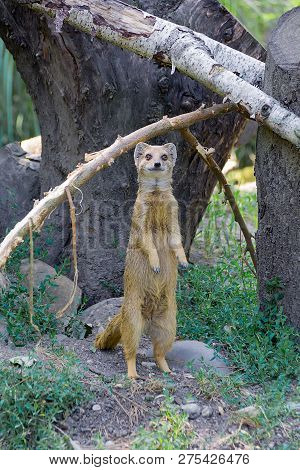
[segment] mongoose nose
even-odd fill
[[[158,168],[161,167],[161,163],[159,162],[155,162],[154,167]]]

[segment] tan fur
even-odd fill
[[[134,208],[129,242],[127,250],[124,277],[124,300],[120,311],[110,323],[104,332],[97,335],[95,345],[98,349],[110,349],[116,346],[118,342],[122,342],[127,362],[129,377],[136,378],[136,354],[142,332],[146,332],[150,335],[153,344],[154,356],[159,367],[166,372],[170,371],[164,356],[174,342],[176,330],[176,302],[175,293],[177,277],[177,263],[187,267],[187,260],[182,246],[178,218],[178,205],[172,193],[172,172],[176,157],[176,147],[172,144],[166,144],[162,146],[152,146],[142,143],[137,145],[135,152],[135,160],[138,172],[139,188]]]

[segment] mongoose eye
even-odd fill
[[[169,157],[165,154],[161,156],[161,159],[164,161],[166,161],[168,158]]]
[[[146,154],[145,157],[145,159],[149,161],[152,157],[152,155],[148,154]]]

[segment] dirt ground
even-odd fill
[[[208,404],[213,414],[208,417],[199,416],[195,419],[189,420],[197,436],[193,443],[193,447],[198,448],[222,435],[231,427],[224,403],[213,403],[200,396],[197,382],[189,371],[173,370],[172,376],[167,376],[160,372],[156,366],[145,354],[149,346],[149,340],[143,338],[137,360],[137,369],[141,379],[131,382],[126,376],[126,365],[121,347],[117,347],[114,351],[92,351],[92,340],[76,340],[60,335],[59,342],[68,350],[73,350],[78,356],[81,362],[86,365],[83,379],[95,394],[94,399],[86,406],[77,408],[64,422],[60,424],[65,432],[83,448],[94,448],[93,436],[100,431],[105,446],[114,449],[124,449],[129,448],[138,428],[147,426],[150,421],[160,416],[160,407],[165,399],[165,391],[174,398],[174,404],[180,411],[181,405],[190,402],[196,403],[201,409]]]
[[[189,404],[196,405],[198,412],[188,420],[188,428],[194,432],[189,448],[194,449],[233,449],[270,448],[279,446],[286,441],[285,427],[275,429],[274,436],[268,442],[248,443],[248,439],[241,439],[241,431],[247,437],[253,426],[253,421],[244,419],[240,420],[234,419],[234,410],[218,396],[210,400],[201,394],[199,384],[189,369],[182,370],[174,368],[171,375],[161,373],[147,353],[151,342],[146,338],[142,339],[137,359],[137,369],[141,379],[130,381],[126,375],[126,365],[121,347],[117,347],[114,351],[96,351],[93,347],[94,334],[82,340],[59,334],[57,338],[57,346],[63,346],[64,350],[74,353],[79,360],[78,365],[82,382],[86,388],[87,392],[92,391],[92,398],[79,407],[75,408],[70,415],[56,424],[56,430],[69,437],[71,445],[75,449],[94,449],[98,447],[110,449],[130,449],[139,429],[148,429],[152,420],[162,419],[160,409],[166,399],[166,395],[172,397],[175,413],[182,413],[182,405]],[[17,348],[2,337],[0,341],[0,360],[7,360],[13,357],[34,353],[39,361],[55,361],[52,348],[48,339],[43,339],[35,349],[25,348]],[[298,430],[299,420],[291,418],[285,426]],[[245,388],[245,394],[259,394],[259,387]],[[101,436],[101,441],[97,440],[97,436]]]

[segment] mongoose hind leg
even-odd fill
[[[161,316],[155,319],[152,325],[150,334],[153,346],[153,352],[155,360],[159,368],[164,372],[171,372],[165,357],[166,354],[171,348],[175,339],[176,331],[176,310],[172,309],[168,310]]]
[[[121,338],[122,342],[128,370],[128,377],[134,379],[139,377],[136,370],[136,355],[140,340],[143,328],[143,319],[141,311],[141,299],[138,297],[131,297],[126,299],[126,303],[123,304],[123,319],[121,329]]]
[[[165,372],[170,373],[171,371],[166,360],[164,354],[160,355],[160,353],[154,353],[156,362],[158,366],[161,370],[163,372]]]

